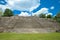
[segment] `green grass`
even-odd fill
[[[0,33],[0,40],[60,40],[60,33],[42,33],[38,34],[40,33],[35,34],[35,33],[30,34],[26,34],[20,33],[21,34],[15,33]]]

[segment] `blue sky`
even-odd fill
[[[60,0],[0,0],[0,10],[2,8],[3,11],[7,8],[11,9],[14,13],[14,15],[25,16],[31,16],[31,14],[34,15],[38,15],[42,13],[54,15],[56,15],[56,13],[60,11]]]

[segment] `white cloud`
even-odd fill
[[[32,16],[28,13],[26,12],[22,12],[17,16],[26,16],[24,17],[28,16]]]
[[[35,13],[32,13],[32,15],[33,17],[34,15],[37,16],[42,13],[46,14],[47,17],[47,15],[51,15],[53,14],[48,11],[50,9],[46,8],[41,8],[40,10]],[[26,12],[20,12],[22,13],[18,15],[21,16],[31,16],[31,14],[30,14]]]
[[[30,12],[35,9],[40,5],[40,0],[6,0],[7,4],[5,5],[0,5],[0,9],[1,8],[4,10],[7,8],[14,10],[14,9],[22,11],[29,11]],[[53,14],[48,11],[49,9],[47,8],[41,8],[40,10],[35,13],[32,13],[33,16],[36,15],[38,16],[39,14],[44,13],[46,14],[47,12],[47,16],[49,14]],[[25,12],[20,12],[22,13],[17,16],[31,16],[29,13]],[[50,9],[54,9],[54,7],[53,5]]]
[[[39,14],[44,13],[48,13],[48,8],[41,8],[40,10],[35,13],[33,13],[33,16],[36,15],[38,16]]]
[[[34,15],[37,16],[42,13],[47,14],[45,15],[50,15],[48,14],[52,15],[53,14],[48,11],[50,9],[46,8],[41,8],[40,10],[35,13],[33,13],[33,17]]]
[[[25,11],[31,11],[37,8],[40,4],[40,0],[6,0],[8,6],[12,8],[10,9],[15,9],[23,11],[27,10]]]
[[[49,9],[54,9],[54,6],[53,6]]]
[[[1,7],[3,11],[3,13],[6,8],[7,8],[11,9],[12,8],[7,5],[0,5],[0,9]]]
[[[1,7],[3,11],[7,8],[11,9],[12,10],[16,9],[15,10],[25,11],[29,11],[30,12],[35,9],[40,5],[40,0],[4,0],[8,3],[5,5],[0,5],[0,9]],[[31,14],[29,14],[26,12],[20,12],[22,13],[18,16],[31,16]]]

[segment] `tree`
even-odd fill
[[[57,22],[60,22],[60,12],[58,13],[57,14],[54,18]]]
[[[46,18],[46,15],[42,13],[38,15],[40,16],[38,17],[42,18]]]
[[[47,15],[47,18],[52,18],[52,15]]]
[[[0,11],[0,16],[2,16],[2,11]]]
[[[13,16],[13,14],[12,10],[8,9],[6,9],[3,15],[4,16],[8,17]]]
[[[54,16],[53,19],[56,20],[57,18],[58,17]]]
[[[4,15],[3,14],[1,7],[0,10],[0,16]]]
[[[59,18],[60,18],[60,12],[58,13],[57,13],[56,17]]]

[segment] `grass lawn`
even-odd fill
[[[0,33],[0,40],[60,40],[60,33],[39,33],[41,34],[37,33],[36,34],[34,33],[30,34],[26,34],[20,33],[21,34],[15,33]]]

